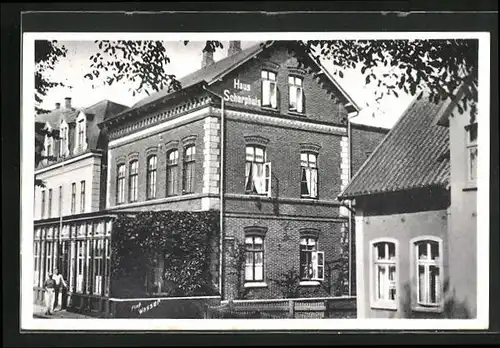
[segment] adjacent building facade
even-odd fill
[[[463,124],[451,126],[453,122],[462,123],[468,116],[460,115],[450,122],[450,132],[446,128],[436,124],[436,119],[446,120],[454,106],[448,100],[437,104],[430,102],[425,98],[413,102],[342,193],[341,199],[354,201],[356,215],[357,306],[358,318],[434,318],[453,317],[470,318],[475,317],[476,297],[476,257],[475,196],[464,204],[465,195],[475,190],[465,184],[467,176],[471,178],[475,177],[475,163],[467,159],[466,131]]]
[[[72,107],[70,98],[66,98],[64,106],[57,104],[55,109],[49,113],[36,116],[38,123],[45,122],[45,128],[50,131],[54,130],[59,131],[59,137],[44,136],[42,152],[43,159],[35,166],[35,178],[43,181],[43,187],[35,186],[34,205],[34,280],[35,299],[41,299],[43,294],[42,289],[43,283],[49,273],[57,267],[69,284],[69,293],[84,293],[86,287],[92,284],[89,280],[93,279],[94,293],[104,295],[104,262],[91,269],[86,265],[91,258],[105,259],[109,252],[109,242],[105,236],[109,234],[110,227],[108,220],[97,220],[91,216],[104,209],[106,162],[107,138],[97,125],[112,114],[122,111],[127,107],[105,100],[89,107],[80,109]]]

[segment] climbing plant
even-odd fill
[[[213,276],[211,270],[211,262],[214,252],[213,243],[219,232],[219,220],[217,211],[199,212],[159,211],[150,211],[129,215],[120,215],[113,223],[111,271],[113,296],[125,295],[130,296],[138,296],[147,294],[147,274],[156,267],[159,257],[164,258],[163,279],[169,284],[164,292],[173,296],[207,295],[215,293]]]

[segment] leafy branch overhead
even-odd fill
[[[356,69],[363,74],[366,84],[376,86],[374,93],[377,100],[386,95],[399,96],[401,92],[422,98],[424,91],[428,91],[429,99],[436,103],[443,99],[456,97],[457,87],[465,84],[465,98],[459,102],[460,113],[470,108],[472,117],[476,114],[477,92],[478,39],[428,40],[416,39],[414,40],[313,40],[304,42],[304,47],[317,57],[321,58],[331,65],[335,75],[343,77],[345,70]],[[97,52],[89,57],[90,69],[84,76],[88,80],[111,85],[118,82],[125,81],[130,84],[133,95],[144,92],[148,93],[166,89],[172,91],[182,88],[169,68],[170,58],[167,51],[168,43],[163,41],[141,41],[119,40],[117,41],[95,41]],[[56,42],[37,41],[36,53],[37,71],[35,75],[37,92],[36,99],[37,103],[41,103],[48,90],[64,84],[50,80],[48,72],[53,69],[58,60],[66,55],[66,48],[58,46]],[[223,48],[221,41],[206,41],[203,51],[212,52]],[[184,45],[188,45],[190,41],[183,41]]]
[[[170,63],[165,43],[160,41],[141,41],[120,40],[116,41],[94,41],[99,49],[97,53],[89,57],[91,71],[83,76],[87,79],[94,81],[98,79],[108,85],[110,85],[123,80],[134,85],[131,89],[133,96],[137,93],[156,91],[162,90],[166,88],[170,91],[180,89],[180,84],[176,79],[174,74],[168,74],[167,64]]]
[[[429,100],[436,103],[447,98],[455,99],[459,87],[464,83],[465,89],[465,95],[458,105],[459,112],[462,113],[470,107],[472,118],[476,115],[478,72],[478,40],[472,39],[465,40],[357,40],[309,41],[305,44],[317,57],[325,59],[333,65],[335,75],[343,78],[342,70],[349,69],[359,69],[365,78],[365,84],[376,85],[375,94],[377,101],[385,95],[399,96],[398,91],[415,96],[419,99],[424,95],[424,91],[428,92]]]

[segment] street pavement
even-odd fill
[[[35,304],[33,306],[34,310],[33,315],[34,318],[51,319],[89,319],[93,318],[93,317],[78,313],[70,312],[63,309],[63,310],[58,309],[54,311],[52,315],[49,315],[45,314],[45,307],[41,305]]]

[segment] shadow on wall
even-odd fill
[[[403,293],[401,297],[400,304],[401,309],[400,314],[395,313],[391,318],[420,319],[426,318],[433,319],[473,319],[473,318],[467,305],[467,301],[460,301],[456,299],[455,290],[450,290],[449,278],[443,284],[444,303],[442,312],[437,313],[414,311],[411,304],[415,302],[411,300],[416,298],[416,292],[412,290],[410,283],[405,283],[403,287]]]

